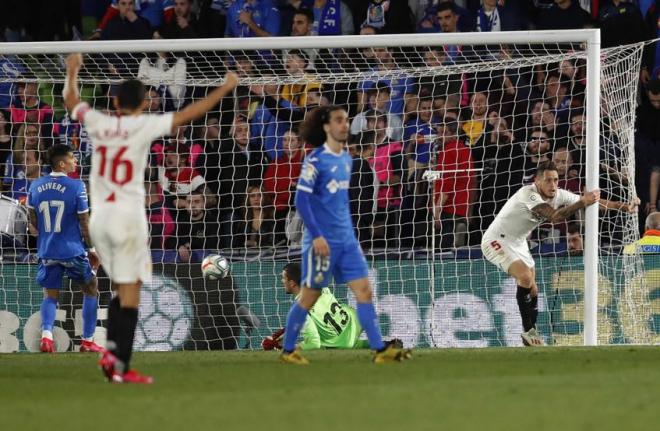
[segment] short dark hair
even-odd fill
[[[73,149],[66,145],[60,144],[56,144],[49,148],[47,155],[50,166],[54,169],[56,168],[58,163],[64,159],[68,154],[73,153]]]
[[[298,285],[300,285],[301,279],[301,267],[299,263],[295,262],[291,262],[284,266],[283,271],[285,272],[288,279],[294,281]]]
[[[439,12],[443,12],[448,10],[452,12],[454,14],[456,14],[456,8],[454,4],[450,2],[445,2],[439,4],[436,10],[436,16]]]
[[[654,80],[649,81],[646,86],[647,91],[648,91],[653,94],[656,95],[660,94],[660,79],[652,79]]]
[[[581,234],[581,229],[578,223],[573,222],[568,224],[567,231],[568,234]]]
[[[289,50],[287,54],[292,56],[296,56],[302,59],[305,63],[305,65],[309,65],[309,58],[308,56],[303,50],[299,49],[292,49],[294,50]]]
[[[530,131],[529,137],[531,138],[531,135],[534,133],[543,133],[547,139],[548,137],[549,139],[549,133],[544,129],[540,127],[537,127]]]
[[[314,21],[314,15],[312,10],[308,8],[304,7],[299,9],[295,11],[294,16],[297,15],[302,15],[306,17],[309,23],[313,23]]]
[[[122,82],[117,89],[116,95],[119,107],[123,109],[135,110],[138,109],[145,99],[146,93],[146,89],[144,85],[140,80],[134,79],[130,79]]]
[[[378,81],[377,83],[368,89],[367,88],[367,93],[375,93],[386,92],[391,95],[392,91],[391,87],[386,82],[382,81]]]
[[[557,171],[557,167],[555,163],[551,161],[546,161],[541,163],[540,163],[537,168],[536,175],[537,177],[542,176],[545,171]]]

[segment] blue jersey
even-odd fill
[[[52,173],[36,180],[31,183],[28,195],[28,206],[37,213],[38,229],[37,253],[41,259],[67,259],[82,255],[85,253],[78,217],[79,214],[89,211],[86,189],[82,181],[72,179],[61,173]]]
[[[278,36],[280,31],[280,16],[279,11],[272,0],[257,0],[255,3],[248,0],[235,0],[227,10],[227,19],[225,36],[230,37],[239,38],[248,37],[255,37],[256,35],[246,24],[242,24],[239,20],[240,12],[245,11],[252,13],[252,19],[256,25],[273,36]]]
[[[321,233],[329,243],[341,243],[355,239],[348,192],[353,160],[345,150],[340,154],[333,153],[327,146],[323,145],[309,153],[305,159],[297,186],[298,191],[310,193],[310,205]],[[312,242],[310,232],[305,228],[304,237],[304,242]]]

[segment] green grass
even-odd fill
[[[401,430],[657,430],[660,393],[660,348],[617,347],[613,348],[545,348],[541,349],[417,350],[413,360],[403,364],[373,365],[366,351],[330,351],[309,353],[310,367],[296,367],[278,363],[275,352],[194,352],[137,354],[134,363],[137,368],[154,375],[158,381],[152,386],[110,385],[102,381],[93,356],[82,354],[24,354],[0,355],[0,421],[2,430],[185,430],[326,430],[396,429]]]

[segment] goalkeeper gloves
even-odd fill
[[[263,350],[282,350],[282,344],[283,336],[286,328],[282,328],[274,333],[270,336],[264,338],[261,343]]]

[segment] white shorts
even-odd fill
[[[510,266],[513,262],[520,260],[531,269],[535,266],[535,262],[531,255],[528,245],[526,241],[518,242],[509,241],[503,238],[499,238],[488,236],[484,236],[481,243],[481,247],[483,255],[487,260],[495,265],[507,274]]]
[[[139,281],[146,282],[151,281],[152,266],[149,245],[148,223],[145,214],[134,211],[126,212],[97,210],[92,212],[90,223],[90,235],[105,271],[114,283],[134,283]]]

